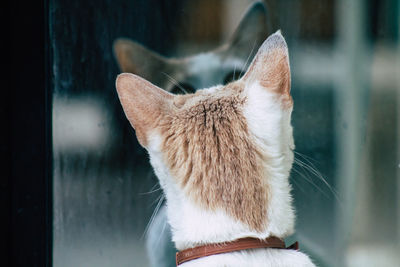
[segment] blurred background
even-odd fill
[[[299,240],[301,249],[309,254],[318,266],[394,266],[400,262],[400,130],[400,6],[399,0],[265,0],[272,30],[281,29],[288,43],[292,70],[292,93],[294,100],[293,123],[296,147],[296,161],[290,178],[293,186],[294,203],[297,211],[296,234],[288,238],[288,242]],[[137,142],[134,132],[125,118],[116,94],[114,82],[119,70],[112,51],[113,40],[125,36],[167,57],[182,57],[214,49],[224,43],[233,33],[246,9],[254,1],[242,0],[117,0],[77,1],[49,0],[50,47],[52,60],[53,98],[53,187],[53,263],[54,267],[73,266],[150,266],[144,244],[146,227],[161,195],[156,177],[151,173],[147,155]]]

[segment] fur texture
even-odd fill
[[[243,107],[246,101],[246,96],[243,92],[244,85],[238,82],[229,85],[224,88],[218,88],[214,93],[210,94],[206,91],[198,91],[194,96],[186,97],[188,103],[183,103],[179,100],[179,108],[171,116],[167,116],[161,125],[162,141],[161,149],[165,154],[165,160],[172,175],[176,181],[193,202],[207,210],[221,209],[236,219],[248,225],[251,229],[261,231],[266,227],[265,219],[268,194],[268,185],[263,179],[262,161],[264,156],[250,137],[246,120],[243,115]]]
[[[288,50],[284,39],[279,31],[266,40],[258,51],[248,70],[241,80],[225,85],[202,90],[194,94],[179,96],[172,95],[132,74],[120,74],[116,84],[122,105],[129,120],[136,131],[141,144],[148,150],[152,164],[167,198],[167,212],[174,242],[179,250],[204,244],[230,241],[244,237],[266,238],[272,235],[283,238],[293,233],[294,227],[294,214],[290,192],[289,175],[293,160],[294,142],[290,120],[293,104],[290,94],[290,74]],[[260,249],[211,256],[188,262],[181,266],[314,266],[308,257],[300,252],[274,249]]]

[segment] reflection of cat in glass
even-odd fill
[[[236,267],[243,266],[263,266],[310,267],[315,266],[306,254],[296,250],[286,249],[283,239],[294,232],[294,215],[289,178],[294,158],[294,144],[291,117],[293,102],[290,92],[291,80],[287,45],[282,35],[278,32],[269,37],[260,47],[248,69],[239,80],[197,91],[193,94],[177,95],[169,93],[140,77],[129,73],[119,74],[116,83],[119,99],[141,145],[147,149],[152,165],[167,199],[167,215],[175,245],[180,252],[177,256],[177,264],[181,266]],[[220,248],[231,242],[239,244],[240,240],[247,242],[280,243],[267,248],[246,249],[242,247],[209,255],[204,246],[211,249]]]
[[[139,75],[156,85],[172,93],[192,93],[198,89],[206,88],[218,84],[226,84],[239,78],[246,70],[247,66],[252,60],[259,47],[268,34],[267,14],[264,6],[261,2],[257,2],[249,8],[232,37],[227,43],[212,51],[184,58],[166,58],[149,50],[137,43],[123,38],[116,40],[114,46],[114,52],[121,70]],[[171,231],[166,221],[166,209],[164,204],[157,213],[149,228],[146,243],[152,266],[174,266],[175,249],[171,241]]]
[[[266,10],[264,6],[260,1],[249,8],[229,42],[212,51],[183,58],[166,58],[147,49],[139,44],[128,39],[121,38],[116,40],[114,46],[114,51],[119,65],[122,72],[129,72],[139,75],[166,90],[175,93],[183,93],[178,84],[187,92],[192,92],[196,89],[206,88],[211,85],[225,83],[238,77],[245,69],[250,62],[262,41],[268,36]]]

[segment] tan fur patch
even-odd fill
[[[214,210],[218,208],[224,210],[233,217],[246,224],[253,230],[260,231],[264,229],[266,220],[267,194],[267,183],[263,180],[262,165],[262,154],[252,140],[246,121],[242,113],[243,104],[246,100],[243,91],[243,84],[236,82],[229,85],[219,92],[209,95],[200,91],[190,97],[186,96],[178,101],[177,111],[166,117],[160,125],[163,137],[162,150],[166,156],[166,161],[178,182],[189,196],[198,204],[208,209]]]

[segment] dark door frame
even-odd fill
[[[1,243],[6,253],[5,266],[52,266],[52,165],[51,106],[52,98],[51,65],[48,18],[49,12],[48,1],[10,1],[8,5],[9,11],[8,24],[9,37],[3,40],[9,47],[2,52],[8,55],[9,63],[5,65],[9,72],[8,78],[10,82],[2,89],[1,119],[6,126],[1,132],[2,138],[1,151],[4,179],[1,179],[0,197],[1,205],[4,209],[6,226],[3,230]]]

